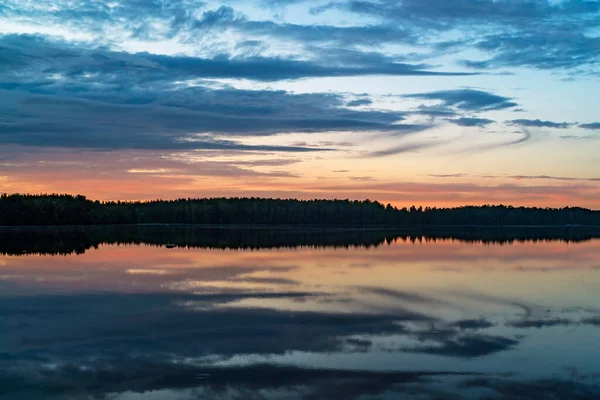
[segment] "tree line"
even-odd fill
[[[575,225],[600,226],[600,211],[576,207],[555,208],[517,207],[501,205],[467,206],[452,208],[421,207],[399,208],[369,200],[313,200],[250,198],[213,198],[165,200],[127,202],[117,201],[103,202],[90,200],[82,195],[47,194],[39,195],[15,194],[2,194],[0,198],[0,225],[8,226],[55,225],[106,225],[159,223],[182,224],[319,226],[359,227],[438,226],[460,225],[479,226],[550,226]]]

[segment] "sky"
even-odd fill
[[[469,204],[505,204],[550,207],[579,206],[600,209],[600,2],[595,0],[253,0],[204,1],[196,0],[5,0],[0,3],[0,193],[71,193],[101,200],[140,200],[196,197],[367,198],[402,207],[413,205],[445,207]]]

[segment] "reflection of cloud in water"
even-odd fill
[[[458,297],[477,302],[481,302],[517,308],[523,311],[523,315],[527,317],[531,316],[535,311],[535,306],[526,303],[521,301],[501,297],[477,292],[464,290],[460,291],[455,290],[451,290],[447,292]]]
[[[4,347],[3,352],[17,353],[23,351],[78,351],[84,354],[94,349],[110,352],[117,343],[124,340],[130,342],[128,350],[141,352],[157,350],[179,352],[197,356],[217,354],[225,357],[240,353],[279,354],[292,350],[315,351],[335,351],[342,348],[343,338],[349,335],[394,333],[402,331],[396,321],[405,320],[424,320],[428,317],[417,314],[391,315],[334,314],[310,312],[293,312],[264,309],[221,307],[217,305],[249,298],[295,298],[312,294],[303,293],[243,293],[198,296],[162,294],[148,295],[121,295],[51,296],[8,299],[2,302],[0,313],[8,323],[20,328],[2,334],[16,336],[20,345]]]
[[[414,293],[406,292],[387,288],[377,287],[358,287],[358,290],[364,292],[389,298],[402,302],[408,303],[412,303],[434,305],[438,305],[442,303],[440,300]]]
[[[457,334],[455,338],[450,338],[443,341],[441,345],[429,346],[419,346],[411,348],[405,348],[403,351],[419,352],[445,356],[466,358],[479,357],[514,348],[519,342],[516,340],[499,336],[476,334]]]
[[[583,378],[577,379],[571,377],[520,381],[499,375],[457,371],[391,371],[387,372],[360,370],[325,369],[267,364],[220,366],[195,365],[183,362],[175,362],[163,357],[122,357],[118,358],[87,361],[79,364],[65,363],[49,367],[27,362],[15,364],[13,368],[0,370],[0,381],[4,393],[19,393],[19,399],[29,400],[41,398],[62,399],[107,398],[123,400],[139,398],[135,394],[149,396],[154,393],[165,399],[287,399],[328,399],[332,400],[384,398],[433,400],[438,399],[482,399],[498,400],[559,399],[594,400],[598,398],[600,390],[593,380]]]
[[[57,397],[80,398],[90,395],[102,398],[109,394],[124,393],[120,399],[128,398],[125,393],[148,393],[168,389],[175,398],[279,398],[304,399],[308,398],[331,399],[357,399],[363,396],[375,396],[387,392],[405,394],[417,391],[427,394],[436,394],[427,387],[437,380],[452,378],[464,378],[478,374],[449,371],[432,372],[428,371],[380,372],[359,370],[323,369],[265,364],[220,367],[216,366],[200,366],[187,363],[174,363],[164,358],[141,357],[137,358],[122,357],[108,360],[89,361],[81,364],[60,364],[51,368],[35,367],[22,363],[12,371],[0,370],[0,382],[5,393],[19,393],[21,399],[48,398],[49,392]],[[24,377],[14,371],[27,371]],[[191,392],[180,391],[187,388],[196,388]]]
[[[468,389],[478,388],[481,389],[486,389],[486,392],[492,391],[493,395],[486,397],[492,400],[518,400],[543,399],[594,400],[600,398],[600,389],[597,383],[560,378],[535,380],[531,381],[520,381],[513,379],[486,378],[469,379],[462,383],[461,388]]]
[[[125,271],[127,274],[136,275],[170,275],[176,273],[173,271],[168,271],[164,269],[128,269]]]
[[[596,326],[600,326],[600,316],[594,316],[596,317],[591,317],[583,319],[582,322],[582,323]]]
[[[54,257],[3,257],[0,286],[0,397],[31,399],[44,398],[51,390],[59,399],[89,396],[129,400],[151,391],[162,398],[302,398],[349,399],[390,398],[457,399],[471,393],[473,398],[510,399],[538,392],[548,398],[599,398],[598,387],[581,377],[551,378],[564,365],[578,365],[584,373],[599,366],[590,343],[600,325],[593,288],[597,281],[594,270],[586,269],[586,291],[579,291],[581,269],[572,277],[563,265],[587,268],[597,262],[598,246],[594,243],[563,245],[544,243],[500,247],[461,243],[438,242],[412,245],[396,244],[376,248],[225,251],[218,249],[165,249],[154,247],[103,247],[80,256]],[[540,270],[551,264],[553,269],[530,278],[514,265]],[[550,292],[548,282],[562,282],[562,291]],[[461,273],[446,274],[443,270],[459,264]],[[60,286],[60,295],[47,289]],[[553,345],[554,352],[539,351]],[[458,373],[481,373],[464,377]]]
[[[270,293],[252,293],[200,295],[158,294],[121,294],[23,297],[5,299],[0,306],[0,313],[10,329],[4,331],[2,352],[15,355],[24,352],[43,355],[52,354],[82,356],[96,352],[100,355],[116,353],[120,343],[126,342],[128,351],[138,353],[160,351],[199,357],[208,355],[226,357],[242,354],[282,354],[290,351],[329,352],[345,350],[346,338],[358,335],[404,335],[420,340],[427,339],[433,346],[410,349],[412,351],[469,357],[487,354],[503,350],[499,343],[508,343],[486,336],[476,336],[460,328],[461,324],[447,326],[448,334],[439,336],[437,325],[445,326],[444,322],[426,315],[405,310],[389,314],[334,313],[276,310],[265,308],[222,307],[222,305],[252,298],[272,299],[281,298],[302,298],[319,294],[274,292]],[[406,329],[403,324],[410,321],[417,329]]]

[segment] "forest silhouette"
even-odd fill
[[[54,194],[44,195],[5,194],[0,197],[0,225],[8,226],[55,225],[103,225],[165,223],[176,224],[323,226],[352,227],[391,227],[408,226],[417,227],[458,225],[463,226],[560,226],[573,225],[600,226],[600,211],[577,207],[555,208],[519,207],[500,205],[468,206],[452,208],[419,207],[401,208],[371,200],[312,200],[249,198],[218,198],[161,200],[138,202],[113,201],[109,202],[92,201],[81,195],[74,196]]]

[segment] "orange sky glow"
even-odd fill
[[[385,204],[390,203],[400,208],[415,205],[445,207],[464,205],[498,204],[551,207],[580,206],[596,209],[600,208],[600,182],[590,179],[575,179],[545,176],[525,176],[514,174],[433,174],[430,163],[415,163],[419,156],[384,164],[362,159],[359,164],[349,153],[332,159],[314,157],[294,158],[279,154],[260,155],[234,154],[226,157],[216,154],[201,152],[179,155],[140,151],[130,152],[74,152],[65,150],[52,155],[29,154],[13,162],[0,163],[0,193],[58,193],[83,194],[92,200],[142,200],[208,197],[265,197],[311,199],[317,198],[334,199],[376,200]]]

